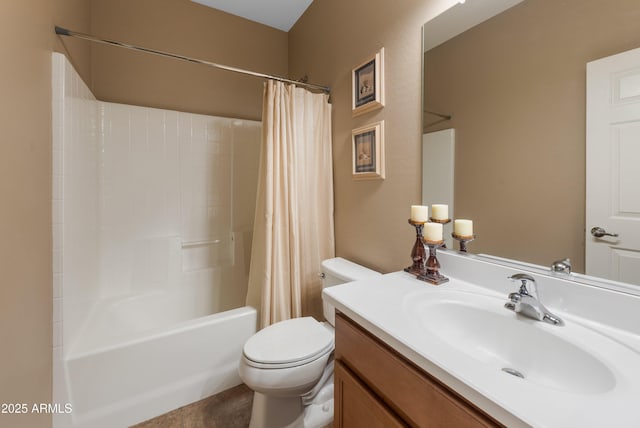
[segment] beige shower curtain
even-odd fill
[[[247,304],[259,309],[259,323],[261,328],[282,320],[310,315],[320,318],[322,313],[320,267],[321,260],[334,256],[333,193],[331,138],[331,107],[326,94],[314,94],[304,89],[269,80],[265,85],[262,121],[263,125],[259,176],[247,300]]]

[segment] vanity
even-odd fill
[[[640,296],[631,288],[615,283],[602,283],[580,275],[555,273],[532,265],[443,250],[438,255],[443,271],[451,281],[438,286],[423,283],[407,272],[395,272],[373,280],[359,281],[325,289],[322,296],[336,307],[335,427],[447,426],[454,427],[633,427],[640,426],[640,414],[637,410],[640,393]],[[506,308],[507,296],[519,288],[507,277],[521,273],[536,279],[540,300],[563,321],[563,325],[555,325],[527,317]]]
[[[335,411],[334,426],[339,427],[401,427],[406,425],[419,426],[490,427],[503,426],[408,360],[343,314],[339,312],[336,316]]]

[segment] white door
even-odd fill
[[[586,274],[640,285],[640,48],[587,63],[586,183]]]

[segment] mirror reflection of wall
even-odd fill
[[[586,62],[640,46],[640,6],[636,0],[566,0],[560,1],[526,0],[424,53],[424,109],[452,116],[451,120],[429,125],[435,118],[427,114],[423,120],[425,133],[455,127],[456,138],[455,171],[455,195],[456,217],[473,219],[477,238],[469,247],[473,253],[484,253],[546,265],[559,258],[571,257],[575,272],[584,272],[585,218],[585,134]]]

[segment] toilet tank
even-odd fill
[[[381,276],[381,273],[372,270],[340,257],[325,260],[321,263],[321,267],[323,282],[323,288],[363,279]],[[330,304],[323,300],[323,313],[325,318],[331,325],[335,325],[335,308]]]

